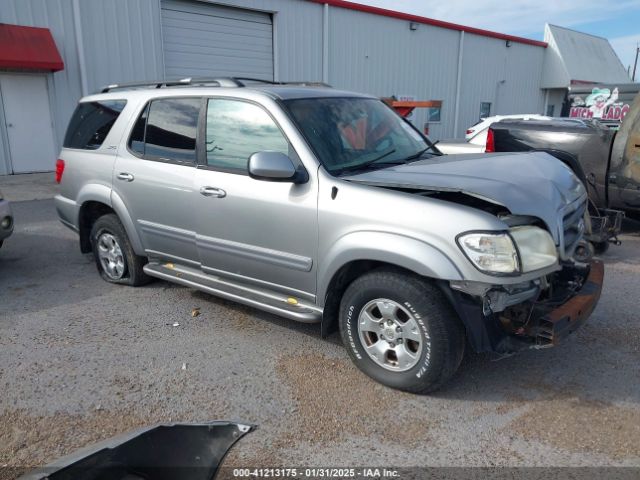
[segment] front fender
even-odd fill
[[[405,268],[425,277],[448,280],[463,280],[462,274],[456,266],[442,251],[427,243],[414,238],[392,233],[371,231],[359,231],[343,236],[331,246],[323,260],[319,265],[318,276],[318,291],[317,298],[320,306],[324,307],[325,299],[332,279],[342,266],[354,261],[363,260],[379,261]]]

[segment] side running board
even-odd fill
[[[322,315],[322,309],[306,301],[291,297],[268,290],[235,282],[212,275],[208,275],[200,270],[172,263],[161,263],[151,262],[144,266],[144,271],[147,275],[193,288],[223,298],[266,311],[286,318],[305,323],[320,323]]]

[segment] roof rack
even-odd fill
[[[107,93],[114,90],[124,89],[147,88],[162,88],[180,86],[199,86],[236,87],[245,87],[247,82],[262,83],[272,85],[293,85],[332,88],[331,85],[321,82],[298,81],[294,82],[278,82],[256,78],[242,77],[196,77],[170,81],[164,80],[158,81],[136,82],[115,84],[107,85],[100,90],[100,93]]]

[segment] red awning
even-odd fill
[[[22,69],[46,71],[58,71],[64,69],[64,64],[49,29],[0,23],[0,69]]]

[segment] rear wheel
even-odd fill
[[[354,363],[365,373],[377,381],[393,388],[418,393],[424,393],[436,390],[454,375],[463,357],[465,345],[465,332],[460,320],[438,288],[422,278],[396,270],[382,269],[367,274],[355,280],[347,289],[342,299],[340,311],[340,327],[342,339]]]
[[[137,286],[148,283],[150,279],[144,272],[143,268],[148,259],[135,254],[123,226],[115,214],[108,214],[100,217],[93,225],[90,236],[92,248],[97,267],[103,279],[111,283],[116,283]]]

